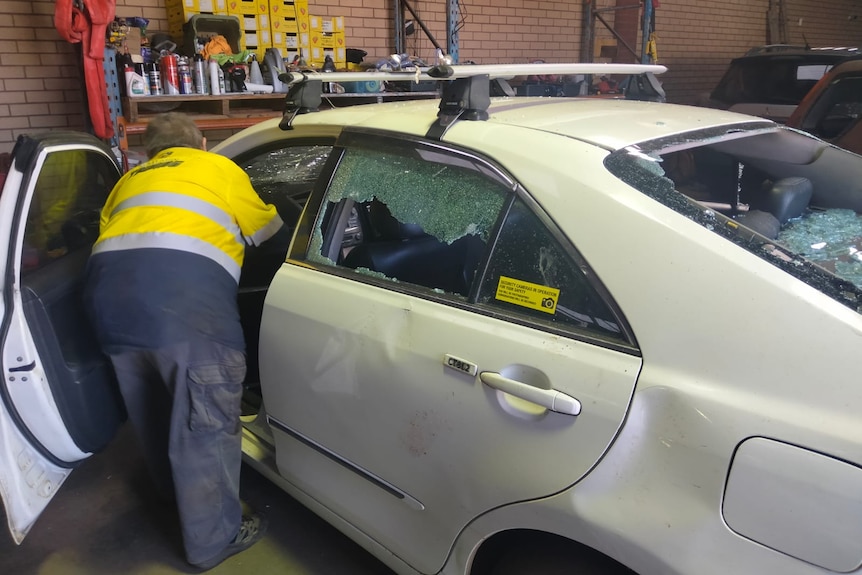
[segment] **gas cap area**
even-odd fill
[[[836,572],[852,572],[862,565],[862,478],[862,468],[817,452],[767,438],[750,438],[739,445],[732,461],[728,477],[723,504],[723,516],[728,526],[741,536],[793,557]]]

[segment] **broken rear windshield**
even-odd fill
[[[790,129],[752,125],[684,135],[629,148],[610,155],[606,161],[607,168],[622,180],[692,220],[737,244],[858,312],[862,313],[862,181],[862,158]]]

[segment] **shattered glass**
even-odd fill
[[[862,220],[855,211],[847,209],[830,209],[821,211],[815,211],[808,215],[789,222],[779,234],[778,241],[793,251],[812,261],[816,262],[838,276],[851,282],[862,289],[862,232]]]
[[[253,186],[264,202],[275,206],[283,220],[290,226],[294,226],[332,150],[332,146],[325,145],[287,147],[268,151],[242,163],[242,167],[250,177]]]
[[[506,199],[498,184],[472,170],[440,163],[431,163],[399,155],[360,149],[350,149],[344,157],[333,179],[328,198],[332,203],[348,197],[360,203],[375,199],[387,205],[392,215],[400,222],[419,225],[427,233],[448,244],[467,235],[476,235],[486,242]]]
[[[705,133],[700,135],[682,135],[666,141],[653,142],[648,150],[634,146],[611,154],[605,161],[606,168],[621,180],[668,207],[749,251],[856,311],[862,312],[862,273],[860,269],[858,251],[862,246],[862,230],[854,210],[828,210],[808,224],[806,220],[818,213],[787,224],[776,241],[769,240],[721,213],[705,207],[677,190],[674,181],[665,174],[661,164],[661,154],[676,145],[678,150],[696,141],[704,145],[719,141],[717,148],[730,148],[727,141],[722,141],[714,135]],[[735,132],[727,131],[727,137],[743,138],[746,130],[739,128]],[[770,152],[768,147],[758,151],[765,154]],[[823,247],[814,247],[826,242]]]

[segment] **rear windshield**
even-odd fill
[[[791,129],[780,127],[755,127],[749,130],[737,128],[683,135],[618,151],[606,158],[606,167],[618,177],[639,190],[862,314],[862,156],[858,156]]]

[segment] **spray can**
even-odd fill
[[[161,78],[159,67],[154,63],[150,63],[147,71],[147,75],[149,82],[150,94],[154,96],[159,96],[163,94]]]
[[[194,59],[194,72],[193,76],[194,82],[194,90],[196,94],[209,94],[209,85],[208,72],[207,70],[201,54],[195,54]]]
[[[151,95],[149,78],[146,64],[142,63],[134,63],[134,72],[142,81],[143,95],[147,96]]]
[[[188,57],[181,56],[177,58],[178,73],[179,75],[180,93],[185,94],[193,94],[194,92],[191,70],[189,64]]]
[[[219,77],[219,73],[220,69],[216,60],[210,58],[208,65],[209,78],[211,90],[211,94],[216,96],[223,94],[220,88]]]
[[[180,95],[180,86],[177,57],[173,54],[165,52],[161,57],[159,65],[161,73],[164,92],[165,95]]]

